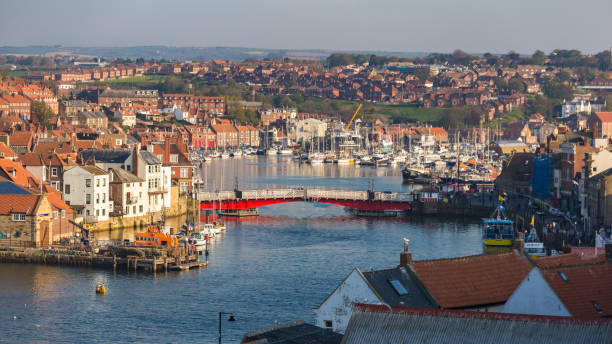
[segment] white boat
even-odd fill
[[[284,149],[279,149],[277,152],[278,155],[293,155],[293,151],[291,149],[287,148],[282,148]]]
[[[338,158],[337,160],[337,164],[340,165],[346,165],[351,164],[352,160],[353,159],[347,158]]]
[[[313,153],[315,154],[310,154],[308,157],[308,162],[311,164],[320,164],[324,163],[325,156],[323,154],[317,153]]]
[[[221,152],[220,158],[222,159],[226,159],[230,158],[230,154],[227,152],[223,152],[222,154]]]
[[[230,153],[231,156],[236,158],[237,157],[242,157],[243,153],[241,150],[237,150]]]
[[[193,244],[199,252],[201,252],[205,251],[207,243],[206,236],[204,232],[196,232],[191,234],[188,240],[188,243]]]
[[[273,155],[277,155],[278,150],[273,148],[271,148],[266,150],[266,155],[270,155],[269,156]]]

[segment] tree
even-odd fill
[[[31,110],[32,114],[37,117],[40,123],[46,128],[50,128],[49,120],[53,114],[53,110],[45,103],[41,101],[33,101],[32,103]]]
[[[414,70],[414,75],[417,79],[422,80],[427,80],[430,78],[431,74],[430,69],[428,68],[418,68]]]
[[[559,72],[558,72],[556,76],[557,79],[561,82],[565,82],[570,80],[571,78],[571,74],[567,71],[563,70]]]
[[[10,73],[8,68],[4,68],[0,73],[0,80],[6,80],[10,78]]]
[[[560,102],[560,101],[552,99],[542,95],[537,95],[536,97],[528,100],[527,103],[526,110],[527,116],[535,113],[539,113],[543,115],[548,119],[550,119],[553,117],[555,108]]]
[[[545,83],[543,88],[543,92],[546,96],[550,98],[563,100],[563,99],[567,100],[571,100],[573,96],[573,90],[571,86],[561,83],[557,81],[550,81]]]
[[[495,85],[498,90],[504,90],[508,88],[508,84],[506,80],[503,78],[502,78],[499,77],[494,80]]]
[[[510,90],[522,93],[524,93],[526,89],[526,85],[519,79],[518,78],[514,78],[509,80],[507,85]]]
[[[531,63],[537,65],[544,65],[544,64],[546,61],[546,55],[540,50],[536,50],[533,54],[531,59]]]

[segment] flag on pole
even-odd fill
[[[500,195],[498,196],[498,200],[502,202],[506,200]]]
[[[534,225],[534,217],[532,214],[532,218],[530,224],[533,228]]]

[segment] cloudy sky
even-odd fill
[[[376,50],[415,52],[448,52],[459,49],[474,53],[503,53],[512,50],[528,54],[539,48],[547,52],[557,48],[577,49],[587,52],[596,52],[612,47],[612,0],[514,0],[510,1],[490,0],[265,0],[54,0],[3,0],[0,9],[0,45],[55,45],[108,46],[157,45],[180,46],[229,46],[289,49]]]

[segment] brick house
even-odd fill
[[[66,116],[76,115],[80,112],[88,111],[88,105],[85,101],[79,100],[65,100],[59,103],[59,114]]]
[[[211,114],[220,115],[225,113],[225,97],[212,97],[196,96],[188,94],[164,94],[162,97],[162,102],[164,107],[180,106],[184,110],[196,109]]]
[[[596,112],[595,115],[590,116],[587,122],[588,127],[592,130],[594,138],[601,138],[605,137],[612,138],[612,112]]]
[[[6,246],[11,245],[15,246],[20,245],[28,247],[37,247],[52,244],[53,230],[51,223],[53,208],[45,195],[34,195],[24,192],[20,194],[0,194],[0,233],[2,237],[0,240],[0,245]]]
[[[232,124],[223,122],[219,124],[211,124],[211,127],[216,136],[216,147],[223,149],[230,147],[238,147],[238,132]]]
[[[29,121],[31,113],[30,101],[23,96],[16,94],[14,95],[6,95],[2,96],[9,106],[9,113],[15,114],[24,120]]]

